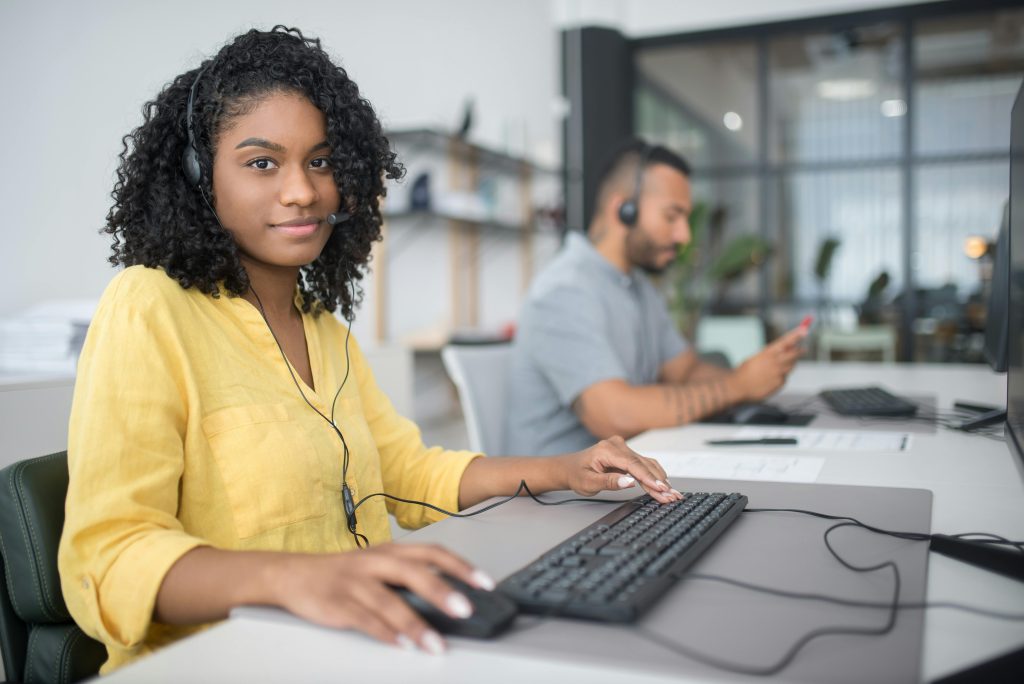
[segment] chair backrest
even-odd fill
[[[108,656],[102,644],[87,637],[73,622],[63,598],[57,564],[57,553],[64,522],[64,507],[68,484],[68,469],[66,451],[15,463],[0,471],[0,554],[2,558],[3,581],[0,590],[0,647],[7,682],[73,682],[95,675]]]
[[[504,343],[476,345],[448,345],[442,349],[442,360],[449,375],[457,388],[467,427],[470,449],[493,455],[502,454],[503,448],[506,373],[511,351],[511,344]]]
[[[748,358],[762,349],[766,343],[765,326],[758,316],[749,316],[703,316],[698,323],[695,342],[698,352],[720,352],[728,359],[730,366],[736,367]]]

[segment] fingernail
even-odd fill
[[[444,654],[445,650],[444,644],[440,636],[436,632],[430,631],[426,631],[422,637],[420,643],[423,649],[432,655],[438,656]]]
[[[472,606],[467,598],[461,594],[452,592],[445,601],[449,612],[456,617],[461,618],[468,618],[473,612]]]
[[[618,479],[617,484],[619,488],[627,488],[632,486],[635,482],[635,478],[631,476],[622,476]]]
[[[410,651],[415,649],[415,645],[413,641],[407,636],[403,634],[399,634],[396,638],[397,645],[404,650]]]
[[[495,581],[487,574],[481,570],[477,569],[472,574],[473,583],[478,587],[489,591],[494,589],[496,585]]]
[[[674,488],[670,490],[671,492],[672,493],[681,499],[683,498],[683,494]]]
[[[655,484],[658,489],[662,491],[665,491],[670,490],[669,489],[668,485],[663,482],[659,480],[658,479],[655,483]]]

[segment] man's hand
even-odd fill
[[[807,325],[800,325],[765,347],[762,351],[747,360],[735,371],[734,382],[742,401],[760,401],[780,389],[789,373],[805,350],[802,343],[807,334]]]

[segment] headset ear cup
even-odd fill
[[[620,221],[625,225],[630,228],[634,226],[637,220],[637,204],[635,200],[631,199],[624,202],[620,205],[618,213]]]
[[[191,141],[190,141],[183,152],[182,159],[182,166],[184,175],[190,184],[198,186],[201,179],[201,170],[197,153]]]
[[[619,206],[618,215],[621,222],[628,228],[634,228],[638,221],[639,201],[642,192],[644,171],[650,160],[653,147],[641,141],[641,146],[635,174],[634,193],[632,197],[624,202]]]
[[[186,116],[185,120],[187,139],[187,143],[182,154],[182,167],[184,175],[188,182],[202,190],[201,182],[202,174],[193,126],[194,105],[197,91],[201,78],[205,72],[205,67],[199,70],[191,86],[186,104]]]

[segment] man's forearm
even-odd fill
[[[743,400],[735,374],[729,373],[715,379],[684,384],[660,384],[636,387],[622,381],[607,381],[591,387],[578,399],[575,408],[582,422],[592,433],[601,438],[617,435],[628,438],[649,429],[679,426],[698,420]]]
[[[720,379],[732,374],[732,370],[714,364],[703,362],[698,362],[691,371],[686,381],[687,383],[694,382],[701,382]]]
[[[662,387],[666,402],[670,404],[673,412],[674,425],[684,425],[717,413],[739,401],[739,395],[726,372],[713,379],[696,381],[681,385],[663,385]]]

